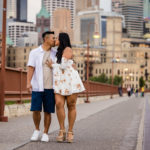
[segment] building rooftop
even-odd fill
[[[43,16],[45,18],[50,18],[50,14],[49,13],[45,8],[43,5],[40,11],[37,15],[37,18],[41,18]]]

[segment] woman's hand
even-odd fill
[[[77,69],[76,64],[73,63],[72,66],[76,71]]]
[[[48,67],[52,68],[52,65],[53,63],[51,59],[49,60],[47,60],[46,63],[48,66]]]

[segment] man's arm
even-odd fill
[[[27,79],[27,88],[30,93],[32,91],[32,87],[31,82],[35,69],[34,67],[28,66]]]

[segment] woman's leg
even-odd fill
[[[60,126],[60,130],[64,130],[65,128],[64,124],[65,118],[65,111],[64,107],[65,101],[65,97],[59,94],[55,94],[56,109],[58,121]]]
[[[68,132],[72,132],[72,131],[76,117],[76,108],[77,94],[73,94],[69,96],[67,96],[67,100],[68,114],[69,127]]]

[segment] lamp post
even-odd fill
[[[3,15],[2,30],[2,54],[1,58],[2,56],[1,71],[0,86],[0,121],[2,121],[7,122],[8,120],[8,118],[4,116],[4,110],[5,102],[4,104],[5,92],[5,57],[6,41],[6,12],[7,4],[7,0],[3,0]]]
[[[89,98],[89,47],[90,49],[89,45],[89,41],[90,27],[93,23],[94,24],[96,25],[96,23],[94,22],[90,22],[88,25],[88,30],[87,43],[87,65],[86,70],[87,68],[86,79],[87,77],[86,83],[87,87],[86,92],[86,99],[85,103],[90,103]],[[98,32],[95,32],[93,36],[94,39],[96,39],[100,38],[100,34],[99,36]]]

